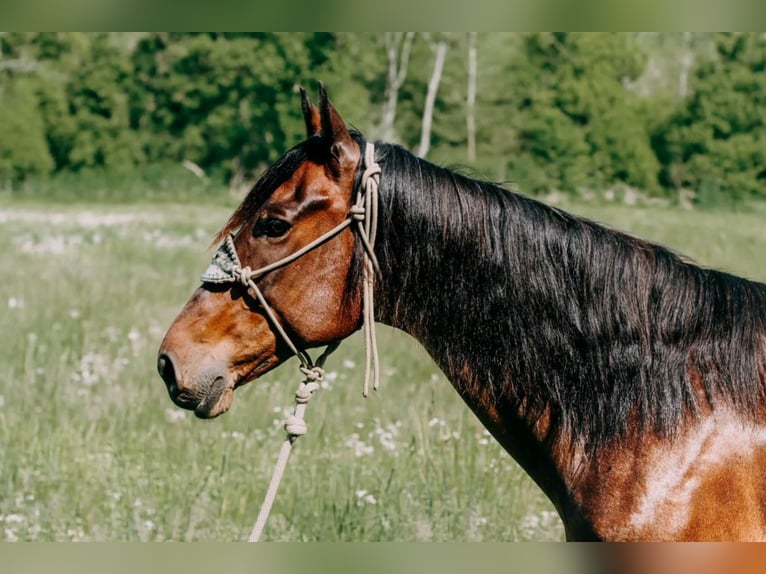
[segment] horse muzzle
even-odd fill
[[[192,377],[179,377],[178,371],[170,354],[160,350],[157,364],[158,372],[165,383],[170,398],[177,406],[189,410],[193,410],[196,416],[203,419],[214,418],[228,411],[233,401],[233,392],[234,386],[229,380],[224,369],[209,368]]]

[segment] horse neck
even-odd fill
[[[461,177],[393,147],[382,149],[380,256],[383,280],[377,302],[380,319],[413,335],[422,343],[459,390],[480,388],[489,400],[517,403],[538,416],[548,410],[576,435],[585,436],[595,445],[625,434],[637,420],[649,430],[670,436],[699,404],[699,388],[695,388],[688,370],[698,372],[703,393],[751,413],[762,408],[764,360],[763,342],[766,331],[766,286],[688,264],[667,249],[605,228],[495,186]]]
[[[378,243],[376,248],[383,276],[375,290],[378,319],[413,336],[423,345],[474,413],[556,504],[566,504],[559,494],[566,491],[561,473],[549,451],[558,447],[549,435],[553,428],[548,391],[553,388],[540,383],[534,396],[527,391],[539,381],[530,374],[552,360],[549,349],[538,333],[531,333],[538,306],[552,305],[553,298],[546,295],[549,268],[518,268],[517,260],[509,256],[509,248],[523,250],[540,230],[533,227],[524,208],[528,200],[495,186],[475,182],[407,155],[397,149],[382,158]]]

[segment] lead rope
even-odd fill
[[[267,521],[281,481],[293,444],[299,436],[306,434],[307,428],[304,418],[306,407],[314,392],[320,388],[320,384],[324,374],[323,366],[327,356],[339,346],[339,342],[335,342],[326,349],[318,359],[316,365],[311,368],[300,367],[301,372],[307,377],[301,383],[295,394],[295,406],[292,414],[287,417],[284,426],[287,434],[281,448],[273,474],[255,523],[247,542],[258,542],[261,536]]]
[[[363,301],[362,318],[365,343],[365,372],[363,396],[368,396],[370,380],[372,376],[374,391],[379,388],[379,358],[374,323],[374,277],[380,270],[374,251],[374,245],[377,227],[378,190],[381,168],[374,160],[374,145],[367,142],[363,159],[365,167],[355,201],[350,211],[349,218],[313,242],[289,256],[268,266],[254,271],[247,267],[241,267],[231,238],[227,238],[230,244],[221,248],[225,251],[222,259],[234,260],[230,269],[221,269],[225,275],[239,282],[253,291],[272,324],[301,363],[300,370],[306,377],[301,383],[295,395],[295,406],[292,414],[285,421],[286,436],[281,448],[273,475],[248,541],[259,542],[279,487],[294,442],[308,431],[304,417],[307,404],[320,385],[324,372],[323,368],[325,360],[339,345],[340,340],[330,344],[313,365],[308,353],[298,349],[279,322],[253,279],[294,260],[338,234],[353,221],[357,223],[357,230],[365,251],[363,278]],[[205,274],[221,283],[214,268]],[[218,262],[218,268],[222,268],[222,262]],[[217,264],[214,257],[213,268]]]

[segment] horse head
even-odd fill
[[[304,89],[300,89],[308,139],[291,149],[263,174],[216,238],[223,243],[212,266],[170,327],[159,349],[158,369],[172,400],[180,407],[193,410],[199,418],[211,418],[226,412],[232,404],[233,390],[271,370],[297,352],[300,356],[305,349],[337,342],[359,329],[362,315],[362,283],[358,280],[359,270],[354,229],[353,191],[362,157],[360,139],[348,130],[320,83],[318,108],[311,102]],[[303,253],[299,252],[323,236],[328,237]]]

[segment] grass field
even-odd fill
[[[281,423],[299,379],[294,361],[238,392],[231,412],[213,421],[200,421],[173,406],[155,370],[155,354],[165,330],[196,285],[210,255],[206,248],[211,236],[230,213],[230,206],[142,204],[123,206],[21,204],[5,199],[0,202],[0,418],[0,540],[242,540],[250,533],[283,436]],[[365,400],[361,398],[362,348],[356,335],[329,360],[327,385],[308,406],[309,434],[298,442],[265,533],[266,540],[376,541],[481,540],[561,540],[562,528],[550,504],[508,456],[487,435],[418,345],[405,335],[379,327],[384,375],[381,391]],[[766,226],[761,213],[722,214],[686,212],[673,209],[579,206],[574,211],[675,247],[701,263],[766,281]]]

